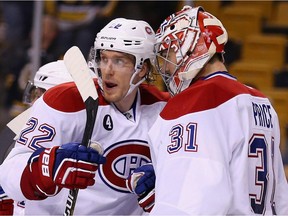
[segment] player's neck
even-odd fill
[[[114,104],[120,112],[124,113],[125,112],[129,111],[131,108],[136,97],[138,87],[137,89],[136,87],[133,91],[120,101],[114,103]]]
[[[201,71],[197,76],[198,78],[201,77],[205,77],[217,71],[227,71],[227,69],[225,65],[220,61],[216,61],[212,63],[208,63]]]

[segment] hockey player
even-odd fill
[[[103,155],[91,148],[79,145],[82,139],[86,120],[86,113],[84,104],[74,84],[64,84],[49,90],[35,102],[31,111],[30,117],[20,135],[15,147],[0,168],[1,173],[5,172],[6,176],[0,175],[0,181],[5,191],[15,199],[19,200],[26,199],[26,214],[48,214],[52,215],[63,214],[68,196],[68,189],[75,188],[80,188],[75,209],[75,215],[127,215],[142,214],[143,210],[138,205],[137,196],[128,192],[125,183],[125,179],[135,168],[150,161],[150,155],[148,139],[148,130],[165,104],[170,95],[161,92],[150,84],[141,84],[144,80],[149,81],[153,67],[150,61],[154,56],[153,50],[155,41],[155,35],[150,25],[143,21],[139,21],[119,18],[113,20],[98,33],[94,45],[95,57],[94,61],[99,83],[95,82],[99,97],[99,104],[96,121],[91,140],[101,143],[104,150]]]
[[[224,46],[228,39],[227,33],[221,22],[215,17],[200,7],[191,8],[187,6],[180,11],[168,17],[161,25],[156,34],[157,69],[162,76],[172,96],[152,127],[148,132],[151,139],[151,154],[156,176],[155,195],[155,205],[150,215],[232,215],[273,214],[288,215],[288,190],[279,145],[280,141],[279,122],[276,112],[267,97],[254,88],[241,84],[236,78],[229,74],[223,62]]]
[[[23,103],[29,105],[29,106],[33,104],[35,100],[39,98],[45,91],[59,84],[73,81],[71,76],[68,72],[64,64],[63,60],[59,60],[57,61],[48,63],[40,67],[38,71],[35,74],[33,82],[29,80],[24,91],[23,96]],[[10,121],[7,125],[10,130],[14,133],[12,136],[19,135],[20,131],[19,131],[26,122],[29,115],[30,108],[25,111]],[[11,149],[11,145],[13,142],[14,137],[8,137],[0,140],[5,140],[5,142],[1,142],[1,147],[0,164],[3,162],[7,154]],[[91,71],[91,77],[95,76]]]
[[[57,61],[53,62],[43,65],[35,74],[33,82],[28,81],[23,95],[23,103],[31,105],[47,90],[59,84],[73,81],[71,76],[68,72],[62,59]],[[1,165],[7,155],[11,150],[14,146],[15,140],[20,133],[21,128],[22,128],[28,119],[30,111],[30,109],[27,109],[12,120],[8,123],[5,129],[1,133],[0,137],[1,143],[0,145],[1,147],[0,163]],[[0,215],[10,215],[14,213],[14,215],[24,215],[24,201],[20,202],[14,202],[14,212],[13,209],[13,200],[9,198],[0,186]],[[93,75],[93,73],[90,74]]]

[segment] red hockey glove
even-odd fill
[[[126,180],[126,185],[129,191],[138,195],[138,202],[145,212],[150,212],[154,206],[155,198],[155,182],[156,178],[154,170],[153,165],[149,163],[135,169],[133,173],[130,174]]]
[[[4,191],[0,185],[0,215],[13,215],[13,203],[14,201],[8,197],[6,193]]]
[[[91,186],[95,183],[94,177],[99,164],[104,164],[106,159],[95,150],[89,147],[86,147],[77,143],[69,143],[64,145],[46,149],[44,148],[37,149],[31,156],[21,178],[21,188],[23,193],[27,199],[38,200],[44,199],[49,196],[55,196],[63,188],[73,189],[75,188],[84,189]]]

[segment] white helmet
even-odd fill
[[[50,88],[62,83],[69,82],[73,81],[73,80],[66,67],[63,60],[60,60],[49,63],[48,63],[39,68],[34,77],[34,82],[28,81],[28,82],[24,91],[23,97],[23,101],[25,104],[29,104],[33,101],[33,97],[32,93],[35,88],[40,88],[42,89],[42,93]]]
[[[41,89],[42,94],[47,90],[57,85],[68,82],[72,82],[73,80],[70,74],[67,69],[63,60],[56,60],[58,61],[51,62],[46,64],[39,68],[34,77],[34,82],[28,81],[28,82],[24,91],[23,98],[23,103],[27,104],[31,104],[31,103],[35,98],[35,94],[33,97],[33,91],[36,89]],[[95,73],[91,70],[90,69],[90,74],[92,78],[96,78],[96,77]],[[36,95],[39,96],[41,95]]]
[[[133,85],[133,80],[136,75],[141,69],[143,64],[146,59],[154,60],[154,52],[153,52],[155,41],[155,34],[151,26],[147,22],[140,20],[136,20],[121,18],[116,18],[109,23],[97,34],[94,45],[94,58],[93,65],[96,72],[97,70],[98,81],[101,88],[102,88],[102,81],[101,72],[97,65],[97,61],[99,60],[99,55],[101,50],[106,50],[117,51],[130,54],[135,56],[135,72],[132,76],[130,80],[130,88],[127,94],[128,94],[137,86],[145,80],[145,77],[139,82]]]
[[[214,16],[207,12],[206,13],[202,7],[197,7],[193,8],[189,6],[185,6],[182,10],[169,16],[160,26],[160,27],[156,33],[156,43],[155,47],[156,53],[156,68],[162,76],[167,88],[172,95],[174,95],[182,91],[188,87],[193,79],[213,56],[216,52],[222,54],[223,62],[224,46],[228,39],[228,34],[220,21]],[[169,60],[168,56],[163,56],[165,50],[169,52],[171,48],[176,54],[176,59],[175,70],[172,75],[165,73],[167,64],[174,64]]]
[[[73,80],[66,67],[63,60],[60,60],[52,62],[46,64],[39,68],[34,77],[34,86],[47,90],[50,88],[62,83],[69,82],[73,81]]]

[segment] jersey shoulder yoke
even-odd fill
[[[44,102],[49,106],[59,111],[66,112],[76,112],[85,109],[85,105],[79,92],[74,82],[68,82],[70,83],[66,83],[55,86],[48,90],[44,93],[43,98]],[[100,91],[100,87],[98,85],[96,80],[94,80],[95,85],[98,93],[99,99],[99,105],[103,105],[107,104],[104,99]]]

